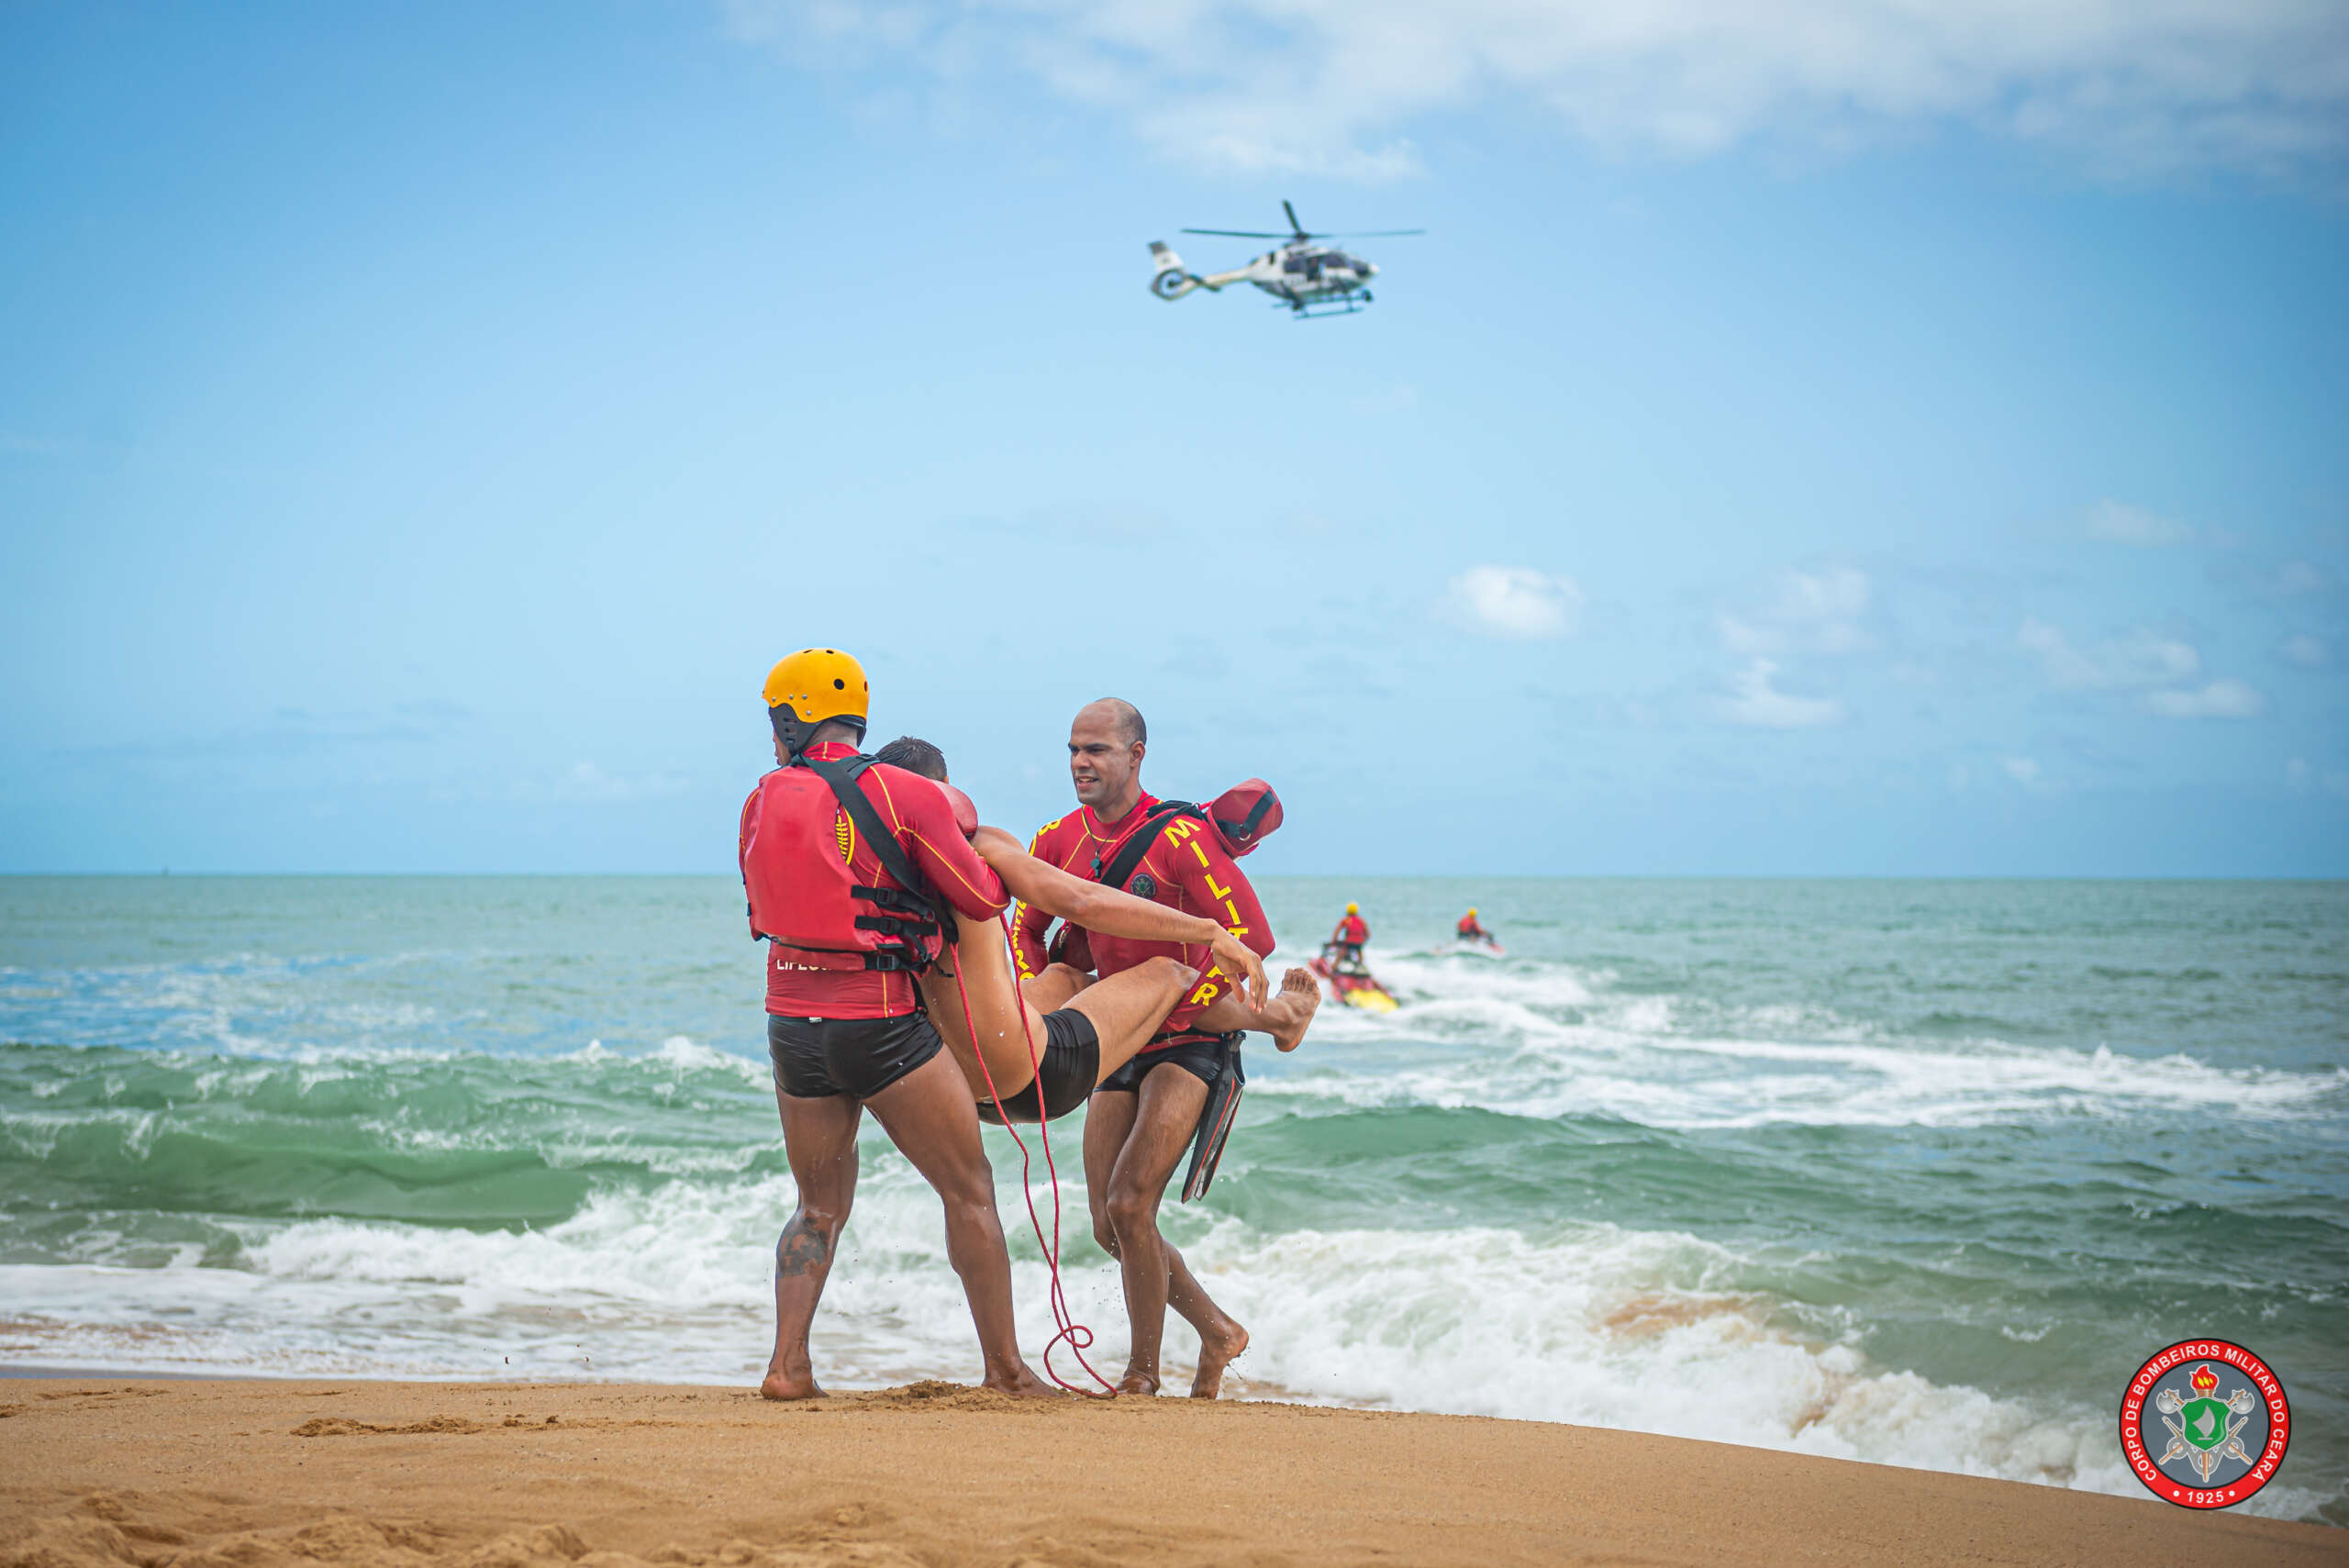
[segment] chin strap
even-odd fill
[[[1036,1086],[1039,1137],[1051,1184],[1054,1223],[1048,1241],[1034,1202],[1030,1182],[1031,1160],[1028,1145],[1008,1116],[1002,1124],[1022,1153],[1022,1193],[1035,1234],[1043,1251],[1051,1281],[1049,1301],[1057,1333],[1047,1343],[1041,1357],[1046,1376],[1064,1391],[1092,1398],[1115,1398],[1116,1388],[1087,1362],[1083,1352],[1095,1341],[1091,1329],[1075,1321],[1066,1301],[1060,1264],[1063,1207],[1055,1162],[1050,1146],[1049,1122],[1041,1079],[1041,1056],[1028,1020],[1028,1005],[1014,978],[1014,991]],[[979,1040],[962,971],[963,964],[957,962],[953,971],[957,993],[965,1021],[966,1035],[985,1081],[988,1096],[999,1108],[1002,1103]],[[1063,1381],[1052,1365],[1052,1351],[1064,1340],[1086,1375],[1099,1385],[1100,1393]],[[999,912],[997,919],[1008,946],[1011,940],[1008,919]]]

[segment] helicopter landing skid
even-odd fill
[[[1310,303],[1294,302],[1278,306],[1289,311],[1294,318],[1300,319],[1358,313],[1373,300],[1370,292],[1364,292]]]

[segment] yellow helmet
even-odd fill
[[[1358,905],[1351,901],[1346,906],[1346,914],[1351,916],[1359,914]]]
[[[1477,915],[1477,909],[1472,906],[1467,911],[1468,917],[1475,918]]]
[[[797,755],[818,726],[829,719],[852,724],[862,740],[869,709],[869,683],[860,663],[852,656],[833,649],[806,649],[789,655],[772,666],[763,688],[774,728],[788,755]]]

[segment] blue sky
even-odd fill
[[[1149,715],[1154,788],[1197,795],[1262,773],[1290,806],[1265,872],[2349,875],[2349,22],[2335,5],[2177,3],[2152,17],[2078,4],[736,4],[0,6],[0,870],[725,871],[735,808],[767,758],[757,684],[774,657],[809,642],[857,650],[875,678],[875,732],[938,740],[989,818],[1022,830],[1067,805],[1061,744],[1074,706],[1116,693]],[[1249,253],[1180,227],[1269,228],[1287,196],[1311,225],[1431,231],[1359,246],[1385,269],[1364,315],[1296,324],[1251,294],[1152,299],[1146,241],[1169,239],[1202,271]]]

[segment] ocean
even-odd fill
[[[1586,1423],[2138,1496],[2115,1432],[2122,1387],[2144,1356],[2188,1336],[2239,1340],[2279,1372],[2295,1411],[2290,1455],[2250,1511],[2349,1525],[2349,886],[2337,883],[1264,879],[1286,962],[1301,962],[1350,898],[1372,922],[1371,963],[1405,1004],[1386,1018],[1327,1006],[1294,1057],[1252,1048],[1248,1100],[1214,1191],[1163,1223],[1253,1339],[1240,1388],[1261,1396]],[[760,958],[727,878],[2,878],[0,894],[0,1363],[238,1375],[755,1382],[770,1347],[772,1243],[793,1204],[763,1056]],[[836,1389],[976,1375],[978,1360],[931,1196],[869,1121],[857,1204],[814,1338],[818,1373]],[[1115,1268],[1088,1239],[1074,1117],[1057,1125],[1071,1299],[1113,1376],[1125,1340]],[[1030,1360],[1049,1335],[1043,1270],[1008,1137],[989,1131]],[[1508,945],[1501,960],[1454,952],[1450,926],[1472,902]],[[1196,1343],[1172,1323],[1170,1362]]]

